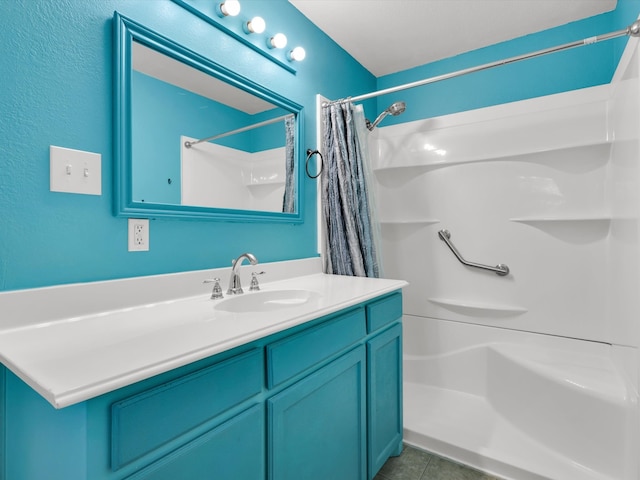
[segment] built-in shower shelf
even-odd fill
[[[258,189],[264,187],[275,187],[282,186],[286,183],[285,182],[280,180],[265,180],[267,181],[262,181],[250,183],[246,184],[246,187],[250,189]]]
[[[585,244],[602,240],[607,236],[610,229],[611,219],[610,215],[604,215],[582,216],[578,215],[576,216],[522,217],[509,219],[510,221],[524,224],[544,232],[560,240],[574,244]]]
[[[574,216],[558,217],[560,216],[553,217],[549,216],[547,217],[543,216],[537,217],[533,216],[527,217],[518,217],[510,218],[509,221],[521,223],[537,224],[548,223],[608,223],[611,221],[611,217],[607,215],[596,215],[594,216]]]
[[[503,317],[519,315],[526,313],[528,309],[518,306],[498,303],[478,302],[447,298],[428,298],[430,302],[449,310],[469,316],[482,317]]]
[[[396,188],[420,176],[428,171],[432,167],[429,165],[411,165],[401,166],[398,165],[394,166],[374,168],[374,173],[376,178],[381,184]]]
[[[386,226],[400,226],[398,227],[407,226],[419,226],[423,225],[425,226],[435,224],[441,221],[438,219],[416,219],[410,220],[404,219],[404,220],[401,219],[397,220],[380,220],[380,224]]]
[[[386,174],[400,171],[405,172],[414,171],[418,174],[425,170],[439,166],[447,166],[449,162],[442,162],[438,163],[421,164],[405,165],[397,165],[374,168],[374,172],[377,174]]]
[[[422,163],[415,163],[384,166],[374,168],[374,172],[379,175],[387,175],[401,170],[407,175],[418,175],[428,170],[483,162],[512,161],[536,163],[558,168],[567,172],[580,173],[602,167],[608,161],[611,144],[607,142],[597,142],[592,144],[584,144],[543,149],[532,151],[509,151],[497,152],[493,155],[477,156],[462,155],[462,158],[437,161],[426,161]]]

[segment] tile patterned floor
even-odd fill
[[[499,478],[437,456],[406,445],[400,456],[390,458],[381,469],[373,480],[500,480]]]

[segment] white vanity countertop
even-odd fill
[[[261,276],[261,293],[276,290],[300,290],[315,292],[312,299],[302,304],[260,313],[234,313],[216,309],[224,300],[209,300],[211,284],[202,286],[203,278],[221,277],[222,290],[226,291],[230,268],[73,285],[0,293],[0,361],[57,408],[62,408],[227,350],[404,287],[405,281],[319,274],[319,259],[242,266],[241,273],[245,295],[256,295],[248,291],[250,271],[263,270],[268,274]]]

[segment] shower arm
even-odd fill
[[[438,235],[442,241],[444,241],[449,248],[454,254],[459,261],[463,264],[467,266],[478,268],[491,271],[495,273],[500,276],[505,276],[509,274],[509,269],[507,265],[503,264],[499,264],[494,267],[477,263],[466,261],[462,256],[450,240],[451,235],[448,230],[439,230]]]

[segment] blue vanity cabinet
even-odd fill
[[[115,471],[147,455],[152,455],[165,445],[172,445],[172,451],[164,455],[157,461],[126,479],[155,480],[179,478],[181,471],[183,477],[195,480],[213,477],[223,480],[264,477],[265,466],[264,443],[264,411],[260,396],[264,383],[264,364],[262,348],[254,348],[220,362],[113,403],[111,407],[111,428],[110,432],[111,469]],[[179,441],[185,435],[186,442]]]
[[[389,456],[399,454],[402,448],[401,369],[401,293],[395,292],[289,329],[57,411],[55,408],[14,374],[0,366],[0,404],[3,408],[0,447],[0,480],[206,480],[285,480],[294,479],[371,480]]]
[[[4,464],[0,470],[0,480],[137,480],[186,479],[193,480],[214,478],[225,480],[260,479],[266,477],[266,453],[264,391],[265,378],[264,351],[261,345],[249,344],[153,377],[62,409],[55,409],[47,401],[11,372],[6,370],[4,386],[3,422],[0,426],[5,438]]]
[[[266,453],[264,393],[265,375],[264,351],[261,345],[252,343],[111,392],[83,403],[88,410],[87,415],[87,473],[80,477],[59,478],[66,480],[171,480],[177,479],[202,480],[213,478],[224,480],[261,479],[266,477]]]
[[[401,294],[396,293],[366,305],[369,337],[366,343],[367,353],[368,443],[368,462],[369,480],[371,480],[390,456],[398,456],[402,451],[403,420],[402,411],[402,299]]]
[[[367,473],[366,456],[366,356],[362,341],[366,335],[365,308],[359,307],[267,346],[268,385],[275,386],[285,384],[286,388],[267,399],[269,443],[269,480],[323,480],[327,479],[366,480]]]
[[[390,456],[399,455],[402,450],[402,298],[401,293],[393,293],[304,331],[267,346],[268,384],[273,387],[287,382],[305,369],[338,352],[348,352],[300,380],[269,399],[267,403],[268,419],[270,480],[300,479],[303,471],[305,479],[322,480],[327,478],[351,480],[372,479]],[[352,350],[347,350],[354,345],[360,345]]]
[[[128,480],[173,480],[180,479],[199,480],[214,479],[225,480],[262,479],[266,474],[264,422],[264,409],[262,405],[255,405],[247,410],[235,416],[138,472],[126,478]]]
[[[268,400],[269,450],[270,480],[327,480],[366,480],[366,439],[364,426],[366,422],[365,379],[365,348],[360,346],[286,389]]]
[[[396,456],[401,453],[403,428],[402,419],[402,398],[400,393],[402,389],[402,332],[401,325],[399,323],[370,339],[367,343],[367,380],[369,405],[368,418],[369,469],[372,479],[390,456]]]

